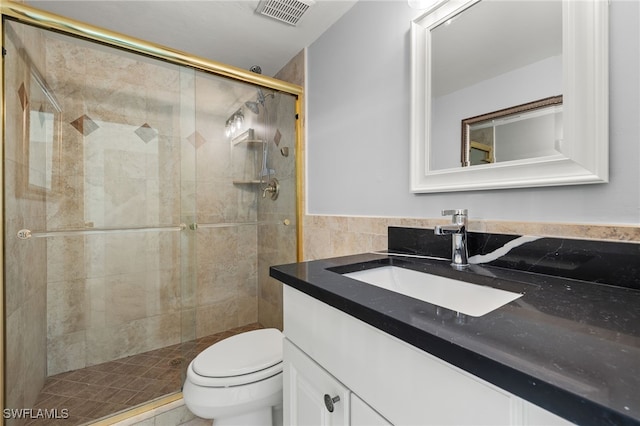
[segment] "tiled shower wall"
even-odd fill
[[[18,230],[29,227],[44,229],[46,222],[45,194],[29,190],[26,180],[28,164],[23,148],[24,139],[23,114],[29,110],[30,67],[43,68],[43,46],[40,38],[33,32],[5,25],[6,30],[5,45],[8,55],[14,55],[13,60],[5,60],[5,141],[5,178],[4,185],[5,207],[5,330],[5,363],[10,367],[5,369],[6,407],[27,407],[34,402],[46,378],[46,346],[47,342],[46,307],[46,271],[47,253],[45,240],[22,241],[15,238]],[[32,54],[30,60],[18,53],[25,48]]]
[[[291,119],[295,114],[295,104],[290,97],[276,97],[267,101],[268,123],[266,134],[268,167],[273,170],[280,186],[279,196],[274,200],[267,194],[264,198],[260,195],[258,213],[260,224],[258,231],[259,257],[258,261],[259,281],[258,302],[258,320],[264,326],[282,329],[282,284],[269,276],[269,267],[272,265],[296,262],[296,172],[296,139],[295,129],[291,124]]]
[[[296,186],[302,182],[297,182],[296,173],[296,157],[304,157],[304,153],[296,150],[295,129],[289,123],[290,118],[296,116],[295,105],[290,99],[272,100],[267,103],[270,113],[270,127],[267,131],[269,167],[273,168],[281,187],[280,195],[277,200],[271,200],[268,196],[259,203],[259,218],[262,224],[258,230],[259,259],[258,264],[258,320],[263,326],[283,329],[282,283],[269,276],[269,266],[297,261],[296,214],[296,205],[297,199]],[[300,51],[274,77],[304,87],[304,51]],[[304,115],[301,111],[295,120],[304,121]]]
[[[67,41],[64,37],[40,38],[37,30],[20,26],[21,39],[34,40],[28,50],[41,61],[37,64],[62,108],[60,145],[54,160],[56,185],[48,195],[23,195],[15,178],[24,160],[20,144],[7,151],[6,216],[7,230],[7,372],[7,407],[29,407],[48,376],[257,322],[258,232],[257,224],[217,227],[138,233],[117,233],[41,238],[19,241],[14,237],[19,229],[28,228],[34,231],[114,227],[118,228],[249,222],[258,220],[259,188],[230,183],[245,165],[232,162],[239,152],[224,136],[224,120],[247,100],[255,98],[256,88],[134,56]],[[22,114],[19,87],[29,76],[24,60],[7,66],[14,81],[7,85],[7,140],[22,141]],[[274,118],[282,143],[291,144],[291,124],[281,126]],[[240,152],[240,160],[252,161],[255,152]],[[227,110],[211,107],[221,100],[228,103]],[[291,198],[281,193],[282,204]]]
[[[259,151],[245,144],[234,145],[225,136],[225,120],[246,101],[255,99],[256,88],[197,72],[194,83],[195,97],[195,114],[182,115],[195,117],[195,127],[199,136],[194,157],[191,153],[182,157],[195,158],[195,181],[193,187],[187,182],[184,196],[193,198],[195,203],[183,201],[183,206],[195,206],[195,212],[187,212],[186,217],[191,218],[195,214],[199,226],[196,235],[196,274],[192,292],[187,293],[196,300],[185,300],[186,306],[194,306],[185,314],[193,315],[195,326],[195,338],[223,331],[257,321],[257,276],[258,242],[257,231],[258,189],[251,185],[234,185],[231,181],[244,178],[247,173],[255,172]],[[257,127],[258,117],[252,116],[245,110],[245,128]],[[207,225],[223,223],[248,223],[252,224],[208,229]],[[221,114],[218,108],[213,108],[216,103],[226,105],[226,112]]]

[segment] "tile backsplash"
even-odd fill
[[[425,219],[411,218],[375,217],[347,216],[306,215],[304,219],[304,261],[387,249],[387,230],[389,226],[420,228],[429,228],[450,222],[448,218]],[[546,237],[608,241],[623,241],[640,243],[640,226],[622,225],[554,223],[534,222],[511,222],[471,219],[469,223],[469,231],[475,232],[520,235],[532,235]]]

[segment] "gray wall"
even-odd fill
[[[610,10],[610,180],[608,184],[436,194],[412,194],[409,189],[410,41],[410,21],[421,15],[420,11],[410,9],[405,1],[361,1],[308,48],[307,100],[308,104],[307,129],[307,208],[309,214],[421,217],[438,217],[442,208],[469,208],[471,219],[511,220],[515,221],[640,224],[640,3],[633,0],[612,0]]]

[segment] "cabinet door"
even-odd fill
[[[334,425],[349,425],[350,391],[343,385],[288,340],[284,339],[283,357],[284,363],[284,394],[283,398],[284,418],[284,425],[303,426]]]
[[[393,426],[388,421],[363,401],[355,394],[351,392],[351,401],[350,412],[351,410],[350,422],[351,426]]]

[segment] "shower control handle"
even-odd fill
[[[333,405],[340,401],[340,397],[338,396],[332,397],[328,394],[324,394],[324,400],[325,406],[329,412],[333,412],[335,407]]]
[[[262,193],[262,198],[266,198],[267,193],[271,193],[271,199],[275,201],[278,197],[279,193],[279,183],[277,179],[276,178],[272,178],[264,189]]]

